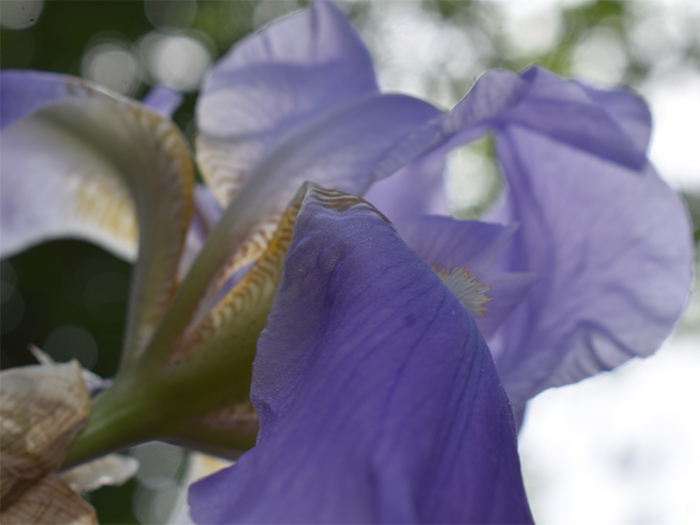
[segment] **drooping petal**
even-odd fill
[[[189,500],[195,520],[202,523],[243,523],[424,522],[489,523],[532,522],[523,490],[511,413],[487,348],[472,320],[427,264],[407,247],[384,218],[362,201],[349,196],[326,197],[322,190],[309,193],[299,213],[268,323],[258,345],[251,396],[262,425],[257,444],[232,467],[192,486]]]
[[[499,371],[517,411],[528,398],[546,388],[573,382],[619,365],[634,356],[647,356],[658,348],[679,316],[689,293],[692,253],[689,221],[677,195],[660,179],[649,164],[640,172],[630,170],[518,126],[513,126],[498,132],[498,152],[510,189],[506,202],[496,217],[506,222],[518,222],[520,226],[504,255],[502,270],[540,273],[544,276],[504,325],[497,342],[491,344]]]
[[[197,120],[200,131],[197,146],[197,158],[203,175],[224,207],[243,182],[247,179],[253,167],[286,132],[312,118],[356,98],[378,92],[370,56],[364,45],[338,8],[329,2],[317,1],[311,8],[275,22],[239,43],[216,65],[204,83],[197,107]]]
[[[106,92],[99,96],[67,98],[49,105],[3,129],[1,169],[2,183],[2,245],[4,256],[38,242],[58,237],[79,237],[96,242],[119,254],[133,258],[137,238],[139,243],[139,258],[133,274],[126,343],[127,361],[142,350],[168,305],[175,287],[177,267],[191,211],[191,194],[194,181],[193,169],[185,140],[172,122],[142,105],[119,96],[108,96]],[[28,73],[25,80],[30,89],[34,84],[34,76]],[[92,89],[88,83],[78,83],[88,92]]]

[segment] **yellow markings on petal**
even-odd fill
[[[172,121],[136,102],[120,97],[103,96],[63,102],[41,110],[37,115],[63,134],[70,135],[81,144],[82,150],[92,154],[92,161],[81,160],[87,155],[75,157],[76,171],[83,170],[82,177],[76,177],[81,188],[76,192],[78,212],[84,214],[86,220],[101,223],[109,230],[133,236],[135,214],[138,224],[138,257],[133,274],[124,362],[126,367],[143,351],[170,303],[177,287],[178,267],[193,209],[192,196],[195,180],[189,148],[181,133]]]
[[[199,135],[196,139],[196,158],[203,177],[212,191],[220,205],[225,208],[233,198],[247,177],[253,153],[248,149],[242,147],[234,148],[228,143],[221,143],[214,139]]]
[[[139,129],[137,136],[150,156],[139,176],[143,178],[132,182],[137,199],[139,221],[146,236],[142,241],[141,250],[144,257],[148,257],[143,251],[150,251],[149,268],[145,271],[152,275],[141,283],[149,295],[151,304],[145,309],[135,341],[135,348],[144,349],[156,326],[162,318],[175,292],[177,284],[177,270],[193,208],[192,196],[195,180],[189,149],[181,135],[173,123],[136,105],[129,105],[129,111],[122,112],[122,118],[133,120],[127,124],[130,130]]]
[[[176,362],[189,355],[216,339],[227,336],[232,331],[240,328],[234,321],[245,313],[249,313],[261,309],[266,316],[266,308],[260,305],[269,305],[274,292],[280,269],[290,241],[296,218],[301,206],[305,189],[302,189],[287,208],[263,254],[246,274],[208,314],[169,356],[169,362]]]
[[[317,185],[307,182],[296,195],[284,213],[262,255],[245,275],[223,298],[194,329],[190,330],[170,356],[169,363],[178,361],[215,341],[227,337],[235,331],[242,329],[239,325],[242,318],[256,311],[265,316],[273,295],[279,274],[292,234],[297,215],[302,206],[317,204],[327,208],[342,212],[352,208],[364,208],[370,210],[388,222],[386,218],[370,204],[360,198],[340,191],[324,189]]]
[[[492,299],[485,293],[491,290],[491,286],[477,281],[477,276],[471,276],[469,271],[463,267],[452,270],[449,267],[439,271],[437,264],[430,265],[443,282],[453,293],[458,299],[464,308],[473,315],[484,316],[486,309],[485,304]]]
[[[0,375],[0,510],[0,523],[97,523],[93,508],[70,489],[53,473],[63,461],[69,444],[81,428],[89,413],[90,398],[81,378],[81,369],[77,361],[59,365],[47,364],[14,368],[3,371]]]
[[[138,239],[138,225],[135,207],[127,186],[121,180],[108,176],[96,171],[88,171],[78,174],[74,182],[75,186],[75,213],[82,221],[93,224],[97,229],[106,231],[124,245],[133,247],[130,251],[135,256]]]
[[[254,446],[259,429],[259,422],[255,411],[250,401],[241,402],[230,405],[203,416],[188,421],[172,429],[166,437],[168,441],[190,449],[198,450],[228,458],[235,459],[244,451]]]

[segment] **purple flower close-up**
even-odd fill
[[[169,117],[182,100],[178,93],[157,87],[140,103],[71,77],[32,71],[1,72],[2,257],[53,238],[81,237],[135,262],[121,365],[113,385],[95,398],[90,418],[65,457],[69,466],[153,438],[234,457],[247,448],[234,465],[190,486],[188,501],[191,518],[198,523],[532,523],[517,451],[517,434],[529,399],[546,389],[573,383],[655,351],[671,331],[687,300],[691,283],[692,237],[686,212],[677,195],[659,177],[646,157],[651,127],[647,105],[630,91],[597,89],[532,66],[517,74],[501,70],[487,71],[449,112],[407,95],[380,93],[369,51],[339,9],[329,1],[317,0],[311,7],[275,22],[237,43],[207,74],[197,101],[195,159],[204,184],[196,183],[189,147]],[[442,188],[445,157],[451,150],[491,134],[506,188],[481,222],[451,218]],[[222,431],[206,417],[227,415],[249,399],[257,418],[235,419]]]

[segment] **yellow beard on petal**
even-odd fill
[[[486,294],[492,287],[476,280],[477,276],[471,276],[469,271],[463,267],[452,270],[448,267],[444,269],[440,270],[436,264],[432,264],[431,266],[441,280],[453,293],[458,299],[465,309],[473,315],[483,316],[487,309],[484,305],[492,299]]]

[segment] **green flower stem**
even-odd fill
[[[86,426],[71,444],[63,464],[64,469],[132,445],[175,434],[178,426],[194,418],[209,414],[234,402],[246,400],[250,387],[251,371],[257,337],[264,324],[264,317],[238,337],[217,341],[191,356],[165,369],[145,382],[136,381],[134,376],[122,376],[107,390],[95,398]]]

